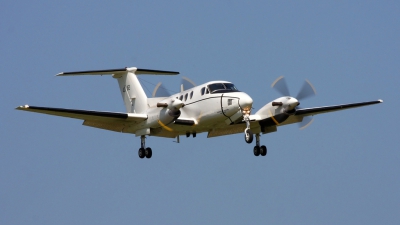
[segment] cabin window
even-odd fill
[[[179,99],[180,100],[182,101],[183,99],[183,95],[181,95]]]
[[[204,95],[205,93],[205,88],[204,86],[201,90],[201,95]]]
[[[188,93],[186,93],[185,96],[185,101],[186,101],[188,97]]]
[[[192,99],[193,95],[193,91],[191,91],[190,95],[190,99]]]

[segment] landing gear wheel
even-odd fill
[[[255,156],[259,156],[260,154],[260,147],[259,146],[255,146],[253,150],[253,152]]]
[[[253,133],[250,129],[246,128],[245,133],[245,139],[246,143],[250,143],[248,144],[252,143],[253,139]]]
[[[262,145],[260,148],[260,152],[261,156],[265,156],[267,154],[267,150],[266,146]]]
[[[144,158],[145,156],[145,149],[144,148],[140,148],[138,152],[139,158]]]
[[[152,156],[152,149],[150,148],[146,148],[144,152],[145,152],[145,157],[147,158],[151,158]]]

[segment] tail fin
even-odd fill
[[[57,76],[63,76],[86,75],[111,75],[118,80],[119,86],[121,93],[126,109],[128,113],[142,113],[146,111],[148,107],[147,102],[147,97],[137,77],[135,76],[142,74],[167,75],[176,75],[180,72],[168,71],[153,70],[143,69],[139,69],[135,67],[130,68],[117,69],[105,70],[83,71],[75,72],[65,72],[57,74]]]

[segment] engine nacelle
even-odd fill
[[[169,124],[173,122],[177,119],[178,119],[181,114],[180,107],[181,109],[184,105],[184,104],[181,100],[177,99],[172,99],[170,102],[166,103],[160,103],[157,108],[153,108],[149,109],[147,113],[148,115],[147,126],[148,126],[152,128],[158,128]]]
[[[296,111],[296,107],[300,104],[296,98],[291,97],[287,96],[288,97],[283,97],[276,99],[273,101],[269,103],[264,106],[258,111],[254,114],[260,119],[259,125],[260,124],[262,128],[263,130],[263,127],[273,126],[282,123],[288,119],[290,115],[295,115]]]

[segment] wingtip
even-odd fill
[[[383,100],[381,99],[377,100],[381,103],[383,103]]]
[[[18,106],[16,109],[20,110],[29,108],[29,105],[25,105],[21,106]]]

